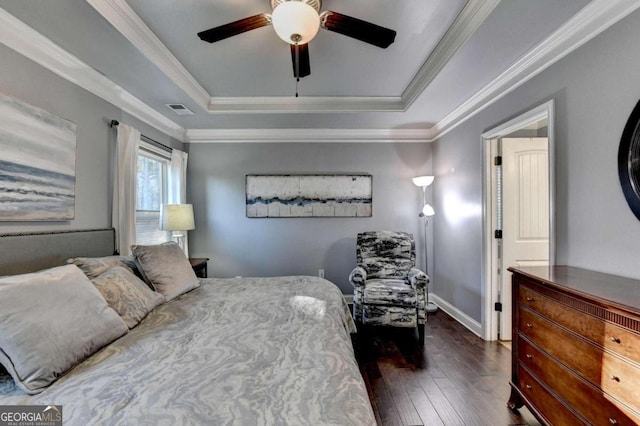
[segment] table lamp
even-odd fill
[[[172,239],[177,242],[180,248],[184,250],[184,232],[186,231],[195,229],[194,217],[192,204],[162,204],[162,207],[160,217],[160,226],[162,230],[172,231]]]

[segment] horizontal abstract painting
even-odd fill
[[[58,221],[74,219],[75,210],[76,124],[36,107],[24,103],[8,96],[0,94],[0,221]]]
[[[246,214],[248,218],[297,217],[372,217],[372,179],[371,175],[246,175]]]

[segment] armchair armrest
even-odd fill
[[[367,273],[365,269],[359,266],[354,268],[352,272],[350,273],[349,278],[350,283],[356,288],[360,287],[364,287],[367,277]]]
[[[419,290],[425,290],[430,280],[428,276],[422,271],[416,268],[411,268],[408,275],[408,279],[410,284],[414,289]]]

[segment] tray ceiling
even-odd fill
[[[397,30],[396,41],[388,49],[382,49],[345,36],[321,29],[315,38],[309,43],[311,75],[300,80],[300,95],[307,97],[400,97],[406,88],[467,2],[463,0],[410,0],[396,1],[364,0],[338,1],[325,0],[321,10],[332,10]],[[271,13],[269,0],[222,1],[184,0],[177,2],[170,0],[127,0],[129,6],[212,97],[235,97],[292,96],[295,89],[289,45],[279,38],[270,25],[211,44],[202,41],[196,36],[196,32],[260,13]]]
[[[295,88],[289,48],[269,26],[211,44],[201,41],[195,33],[255,14],[270,11],[269,0],[62,0],[44,2],[40,0],[0,0],[1,42],[68,79],[147,121],[184,139],[206,140],[219,131],[221,138],[234,139],[233,129],[246,129],[236,140],[259,139],[260,129],[272,129],[268,139],[277,140],[283,133],[276,129],[353,129],[356,133],[343,132],[350,139],[427,140],[513,88],[639,7],[633,0],[349,0],[324,0],[322,7],[396,30],[396,41],[386,50],[322,29],[309,44],[311,75],[300,80],[300,98],[294,98]],[[164,105],[179,102],[195,112],[193,116],[177,116]],[[341,141],[341,132],[329,132],[330,140]],[[305,132],[291,131],[292,137],[305,139]],[[326,138],[322,132],[311,132],[313,140]]]

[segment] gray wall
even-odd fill
[[[13,97],[67,119],[77,124],[76,175],[76,208],[74,220],[61,222],[0,222],[0,232],[12,232],[61,229],[83,229],[111,227],[111,194],[110,177],[111,157],[115,132],[107,126],[107,120],[115,119],[133,125],[146,135],[162,143],[182,148],[182,143],[172,139],[123,112],[118,108],[56,75],[12,50],[0,44],[0,92]]]
[[[325,269],[327,278],[339,285],[344,293],[352,293],[352,288],[348,282],[348,275],[355,265],[355,240],[357,232],[380,229],[404,230],[413,233],[419,250],[418,260],[423,267],[423,228],[417,214],[422,207],[422,191],[411,183],[411,177],[431,173],[431,147],[426,144],[370,144],[356,143],[334,144],[283,143],[235,144],[189,144],[188,187],[188,200],[194,205],[196,230],[189,233],[190,255],[210,257],[209,274],[217,277],[290,275],[294,274],[317,275],[319,268]],[[369,218],[309,218],[247,219],[245,213],[245,175],[265,173],[367,173],[373,175],[373,216]]]
[[[436,180],[434,184],[435,209],[441,212],[434,224],[435,259],[434,292],[476,320],[481,321],[482,179],[482,153],[481,133],[549,99],[556,101],[556,188],[557,264],[564,264],[632,277],[640,278],[639,244],[640,240],[640,223],[631,212],[621,192],[617,171],[617,152],[621,134],[631,111],[640,97],[640,57],[637,53],[637,43],[640,38],[640,12],[636,12],[434,143],[433,152]]]

